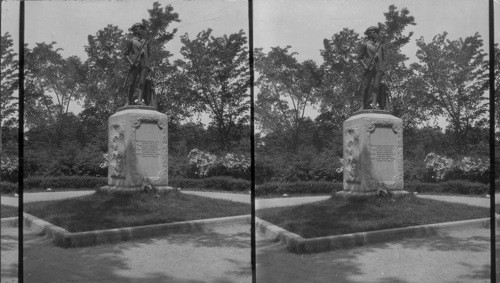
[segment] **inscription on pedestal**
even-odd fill
[[[151,178],[157,177],[162,169],[161,135],[161,131],[157,124],[158,123],[143,122],[136,131],[135,149],[137,160],[137,170],[142,176]]]
[[[371,148],[371,156],[373,161],[378,162],[394,162],[396,159],[395,145],[372,145]]]
[[[160,150],[159,146],[160,142],[159,141],[143,140],[136,140],[136,153],[138,156],[148,158],[146,157],[156,158],[160,156]]]
[[[371,143],[370,150],[371,163],[372,171],[372,175],[377,182],[392,182],[397,174],[397,162],[396,155],[397,157],[396,135],[391,127],[376,127],[373,133],[371,133],[370,138]]]

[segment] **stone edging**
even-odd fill
[[[490,222],[490,218],[486,218],[451,222],[440,223],[390,229],[331,236],[312,238],[304,238],[275,225],[256,217],[255,220],[256,226],[256,230],[274,239],[283,243],[288,251],[300,254],[324,252],[344,248],[351,248],[364,245],[398,240],[403,238],[428,236],[435,235],[441,232],[458,229],[458,228],[489,227]],[[497,213],[496,219],[498,225],[500,222],[500,218]]]
[[[43,229],[43,233],[52,239],[53,243],[58,246],[66,248],[75,247],[91,246],[103,243],[123,241],[177,233],[186,233],[202,231],[212,228],[231,224],[250,223],[250,215],[233,216],[229,217],[206,219],[172,223],[159,224],[101,230],[82,232],[71,233],[64,229],[24,212],[23,218],[26,226],[32,225]]]
[[[1,218],[1,226],[3,227],[8,226],[17,227],[18,225],[18,217],[10,217],[6,218]]]

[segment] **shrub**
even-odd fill
[[[476,195],[489,193],[490,186],[486,184],[480,183],[461,180],[452,180],[450,181],[441,183],[442,189],[443,187],[443,192],[449,193],[466,194]]]
[[[192,149],[188,156],[188,162],[190,166],[187,175],[191,177],[202,177],[225,176],[230,176],[236,178],[243,178],[248,179],[250,176],[250,161],[244,155],[231,153],[226,153],[226,154],[217,156],[198,149]]]
[[[18,190],[18,184],[14,183],[1,181],[0,184],[0,192],[3,194],[8,194],[16,192],[17,194]]]
[[[108,154],[104,154],[96,144],[89,144],[78,151],[77,156],[73,169],[76,175],[95,176],[99,175],[103,176],[107,175],[108,170],[107,166],[108,162],[106,158]]]
[[[411,192],[426,193],[443,193],[442,188],[439,183],[418,182],[410,182],[404,184],[404,190]]]
[[[18,159],[19,158],[15,157],[10,158],[2,155],[1,159],[0,172],[1,176],[1,180],[2,180],[10,182],[17,182],[18,176]]]
[[[256,186],[255,191],[256,196],[278,195],[289,194],[329,194],[333,192],[341,191],[343,188],[343,184],[339,182],[313,181],[307,181],[305,182],[296,182],[292,183],[288,182],[271,182]]]
[[[405,190],[412,192],[425,193],[438,193],[436,194],[444,193],[455,194],[474,195],[485,194],[489,193],[490,186],[487,184],[462,180],[454,180],[450,181],[436,183],[429,183],[417,182],[409,183],[405,184]]]
[[[203,183],[204,187],[208,189],[228,191],[249,191],[251,188],[251,182],[247,180],[231,178],[232,177],[224,177],[214,177],[203,179]]]
[[[423,160],[407,159],[405,159],[403,168],[404,172],[404,178],[405,182],[419,182],[432,181],[432,179],[427,174],[425,164]]]
[[[185,155],[169,155],[168,170],[168,174],[171,179],[178,178],[184,178],[189,177],[190,165]]]
[[[169,186],[176,188],[189,189],[202,189],[203,187],[203,179],[182,178],[172,178],[170,179],[169,180]]]
[[[431,152],[425,157],[425,165],[428,174],[432,180],[437,181],[458,180],[462,179],[479,182],[486,183],[489,181],[489,161],[475,157],[465,156],[459,159],[453,159],[438,155]]]
[[[32,177],[29,177],[24,180],[24,190],[39,189],[45,189],[49,188],[56,189],[71,189],[92,188],[104,186],[107,184],[107,177],[78,176],[63,176],[53,177],[36,176]]]
[[[271,162],[266,162],[269,160],[265,160],[261,158],[256,158],[255,161],[255,183],[257,184],[261,184],[266,182],[270,182],[272,179],[276,174],[275,166],[273,166]]]

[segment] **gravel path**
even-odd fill
[[[185,194],[196,195],[204,197],[227,200],[244,203],[250,204],[251,202],[251,198],[250,194],[239,194],[231,193],[217,192],[213,192],[193,191],[181,190],[181,192]]]
[[[346,283],[365,282],[490,282],[490,229],[465,229],[433,237],[403,239],[395,242],[376,244],[349,249],[313,254],[299,255],[287,252],[281,244],[272,241],[259,234],[257,238],[257,282],[342,282]]]
[[[206,233],[179,234],[90,247],[65,249],[53,246],[48,239],[38,235],[38,230],[25,228],[24,260],[24,276],[25,282],[176,282],[251,282],[250,235],[250,225],[234,225],[222,228],[218,228]]]
[[[1,282],[18,282],[18,231],[18,227],[14,227],[9,225],[2,225],[1,228]]]
[[[416,195],[420,198],[431,199],[445,202],[460,203],[476,206],[489,208],[490,206],[490,200],[489,198],[481,197],[476,197],[456,196],[452,196],[432,195]],[[499,201],[496,197],[495,200],[497,202]]]
[[[40,201],[46,201],[64,199],[78,197],[88,195],[95,193],[95,190],[86,190],[84,191],[65,191],[59,192],[55,191],[51,192],[24,193],[23,197],[24,203]],[[2,205],[14,206],[16,207],[18,206],[19,198],[17,197],[10,197],[2,196],[0,199]]]

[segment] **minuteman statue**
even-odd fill
[[[385,49],[382,43],[379,39],[379,28],[371,26],[365,32],[366,37],[362,42],[359,47],[358,61],[362,64],[364,71],[361,83],[359,89],[363,97],[363,109],[375,109],[388,110],[389,104],[388,89],[386,85],[382,83],[382,79],[384,72]]]
[[[129,74],[125,83],[128,93],[128,97],[126,105],[130,105],[134,104],[134,95],[137,88],[137,103],[140,105],[149,105],[151,98],[149,93],[151,86],[147,79],[148,72],[150,71],[150,64],[149,60],[150,52],[149,43],[147,39],[145,39],[145,26],[140,23],[136,23],[131,27],[132,36],[127,39],[125,51],[123,54],[130,66]]]

